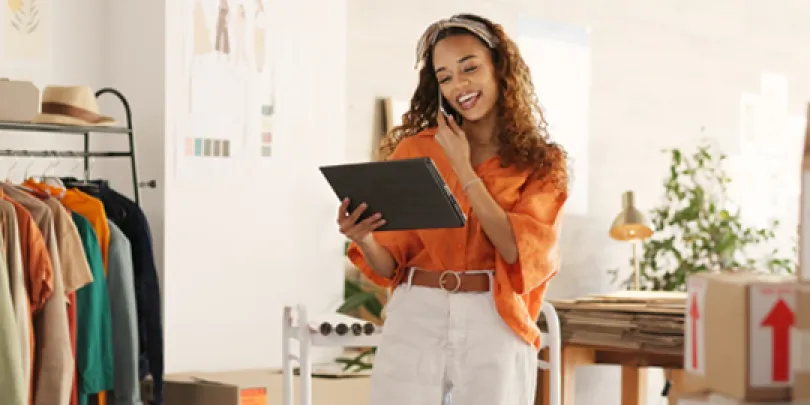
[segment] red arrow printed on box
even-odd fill
[[[772,332],[772,380],[775,382],[785,382],[789,381],[790,371],[790,331],[795,322],[795,316],[792,309],[781,299],[778,299],[770,311],[761,322],[761,326],[771,328]]]
[[[689,311],[691,326],[691,364],[693,369],[697,369],[698,365],[698,344],[700,344],[697,340],[698,335],[697,330],[699,323],[700,315],[698,303],[698,298],[697,294],[693,294]]]

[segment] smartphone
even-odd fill
[[[448,105],[445,107],[446,104],[448,104],[441,92],[439,89],[439,107],[441,112],[447,117],[453,117],[453,119],[458,125],[462,125],[462,118],[460,114],[454,109]]]

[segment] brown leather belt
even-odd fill
[[[410,277],[411,285],[433,288],[438,288],[450,293],[485,292],[490,291],[490,278],[489,274],[480,272],[446,271],[431,271],[414,268],[406,268],[400,283],[407,283]],[[412,276],[409,274],[413,272]]]

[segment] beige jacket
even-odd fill
[[[3,403],[10,405],[26,405],[27,389],[23,372],[21,347],[19,343],[19,334],[14,309],[14,304],[11,294],[11,286],[6,257],[4,232],[0,232],[0,256],[0,393],[2,393]],[[0,212],[0,220],[5,230],[6,212]]]
[[[35,376],[34,405],[70,405],[73,376],[75,372],[75,361],[73,357],[68,322],[67,308],[68,302],[60,262],[54,223],[53,212],[44,202],[8,184],[0,184],[6,195],[23,206],[31,215],[46,244],[53,271],[53,294],[45,303],[40,313],[35,316],[34,325],[36,336],[36,345],[35,358],[37,374]]]
[[[9,276],[10,288],[16,326],[17,342],[18,346],[24,387],[29,387],[32,368],[31,355],[31,340],[30,307],[25,284],[25,279],[16,213],[14,206],[9,202],[0,200],[0,213],[5,217],[2,232],[4,239],[4,256]],[[29,392],[26,388],[24,395],[24,403],[29,404]]]

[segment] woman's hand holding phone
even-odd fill
[[[466,181],[471,174],[474,175],[470,161],[470,145],[465,133],[451,115],[447,115],[440,109],[437,119],[438,127],[435,138],[443,149],[448,159],[456,174],[462,182]]]

